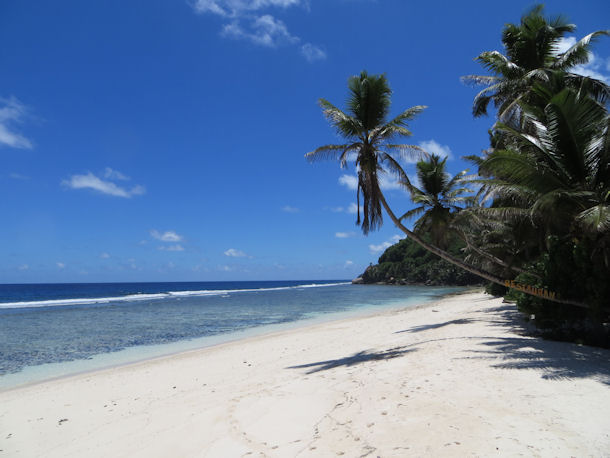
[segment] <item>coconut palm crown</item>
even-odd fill
[[[561,54],[560,44],[566,34],[574,32],[576,27],[561,16],[546,19],[543,15],[544,5],[536,5],[521,18],[520,24],[507,24],[502,33],[502,42],[506,51],[506,55],[496,51],[487,51],[480,54],[476,59],[480,64],[493,74],[489,76],[469,75],[461,78],[465,83],[487,86],[476,95],[473,104],[473,115],[477,117],[487,114],[487,107],[491,101],[498,109],[498,118],[505,119],[519,112],[518,101],[530,103],[529,96],[533,85],[547,82],[553,72],[561,72],[567,85],[584,89],[592,98],[601,103],[605,103],[610,95],[610,89],[603,81],[569,72],[574,66],[589,62],[591,44],[602,35],[610,35],[608,30],[597,31],[587,35]]]
[[[420,216],[414,226],[416,231],[430,234],[431,238],[435,245],[441,248],[446,248],[451,232],[450,227],[453,214],[474,202],[475,197],[467,194],[472,193],[472,190],[464,186],[467,169],[452,177],[446,170],[446,163],[447,159],[431,153],[426,159],[419,161],[416,165],[417,175],[420,186],[415,186],[409,181],[403,182],[410,194],[412,200],[417,206],[400,217],[400,220]]]
[[[327,119],[348,142],[343,144],[322,146],[306,154],[308,160],[327,159],[338,159],[342,166],[346,166],[348,161],[355,160],[358,170],[357,199],[362,194],[364,202],[364,218],[360,221],[360,204],[358,200],[358,222],[365,234],[382,225],[382,207],[397,227],[415,242],[430,252],[465,270],[473,273],[496,284],[505,285],[505,280],[497,275],[469,264],[427,241],[422,237],[405,226],[392,210],[386,200],[379,183],[380,175],[389,172],[395,174],[401,183],[409,183],[408,177],[393,154],[410,158],[416,156],[423,157],[427,154],[417,146],[394,143],[397,138],[411,135],[406,123],[423,110],[425,106],[416,106],[406,110],[388,122],[391,91],[384,75],[370,75],[363,71],[359,76],[349,78],[348,114],[322,98],[319,102]],[[588,308],[586,304],[568,299],[554,298],[553,301]],[[487,256],[488,260],[494,256]]]
[[[513,215],[527,217],[554,234],[608,234],[610,230],[610,118],[606,110],[594,101],[577,91],[567,88],[556,94],[549,93],[540,85],[534,88],[540,98],[547,98],[547,104],[543,110],[523,105],[524,120],[523,128],[518,130],[501,123],[497,123],[497,129],[504,134],[505,148],[492,150],[485,158],[468,157],[492,177],[478,180],[496,193],[522,205],[507,212],[507,208],[480,209],[489,212],[500,212],[506,217]]]
[[[364,70],[360,75],[349,77],[348,82],[349,94],[347,104],[347,113],[343,111],[324,99],[318,100],[324,115],[342,137],[346,139],[346,144],[334,144],[321,146],[306,154],[307,159],[311,161],[322,159],[338,159],[344,168],[350,160],[355,160],[358,175],[357,192],[358,214],[356,224],[360,225],[365,234],[380,227],[383,223],[381,202],[380,175],[390,173],[402,179],[407,177],[398,161],[402,157],[420,157],[422,152],[418,146],[396,143],[398,138],[412,136],[406,124],[427,107],[415,106],[404,111],[392,119],[388,120],[390,110],[392,93],[385,75],[370,75]],[[362,219],[360,215],[360,195],[363,200]]]

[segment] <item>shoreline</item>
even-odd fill
[[[515,308],[478,292],[462,292],[423,304],[285,330],[167,356],[0,391],[0,456],[243,456],[257,453],[269,456],[318,456],[341,455],[404,456],[474,454],[604,455],[610,448],[610,364],[610,351],[548,341],[521,334]]]
[[[465,290],[446,293],[423,304],[410,305],[398,303],[382,310],[370,309],[357,309],[320,315],[313,317],[295,321],[258,326],[224,334],[219,334],[163,344],[144,345],[143,349],[150,355],[132,357],[122,361],[119,355],[119,361],[99,365],[84,369],[69,370],[65,373],[58,375],[30,380],[12,385],[4,386],[0,385],[0,393],[43,383],[110,370],[121,367],[140,364],[159,359],[170,358],[185,353],[194,352],[233,343],[243,342],[260,337],[270,336],[296,330],[305,329],[321,324],[368,317],[380,314],[389,313],[399,310],[414,309],[431,305],[445,298],[482,289],[475,287],[461,287]],[[24,371],[41,370],[45,366],[52,365],[59,367],[67,365],[81,365],[86,362],[101,358],[111,360],[123,352],[136,353],[142,351],[142,347],[126,347],[116,352],[100,354],[86,360],[73,360],[26,367]],[[0,377],[19,377],[22,372],[6,374]],[[182,348],[171,350],[170,347],[182,347]]]

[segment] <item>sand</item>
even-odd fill
[[[91,457],[130,457],[349,456],[610,456],[610,351],[544,340],[525,335],[514,306],[478,292],[446,298],[434,305],[315,325],[135,364],[0,392],[0,456]]]

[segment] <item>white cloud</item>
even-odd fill
[[[192,5],[196,13],[217,15],[225,20],[221,30],[221,36],[246,40],[258,45],[268,47],[275,47],[279,45],[296,45],[301,42],[301,38],[291,34],[284,22],[269,13],[269,9],[282,10],[296,6],[309,7],[309,0],[196,0]],[[326,53],[321,48],[310,43],[304,43],[300,48],[301,55],[309,62],[326,59]]]
[[[336,232],[335,235],[336,238],[348,238],[355,237],[357,234],[353,232]]]
[[[451,153],[451,149],[446,145],[442,145],[435,141],[436,140],[431,139],[431,140],[419,142],[419,146],[429,153],[435,154],[441,157],[447,157],[449,161],[454,158]]]
[[[340,176],[338,180],[339,184],[340,184],[347,187],[347,188],[351,190],[355,190],[357,189],[358,179],[356,176],[344,174]]]
[[[0,146],[4,145],[9,147],[23,149],[31,149],[33,146],[30,140],[15,130],[14,126],[23,122],[23,118],[27,115],[27,108],[15,97],[7,99],[0,98]]]
[[[290,206],[291,205],[287,205],[283,207],[282,206],[282,211],[289,213],[298,213],[300,210],[298,208]]]
[[[230,257],[249,257],[246,253],[240,250],[232,248],[230,248],[224,252],[224,255]]]
[[[346,260],[344,266],[344,268],[348,268],[354,265],[353,261],[349,260]]]
[[[29,265],[27,264],[23,264],[17,267],[17,269],[21,271],[29,270]]]
[[[174,244],[176,245],[162,246],[158,247],[159,250],[164,251],[176,252],[180,252],[185,250],[183,246],[179,244]]]
[[[17,173],[10,173],[9,177],[16,180],[28,180],[31,178],[28,176]]]
[[[246,13],[256,11],[270,7],[278,7],[285,8],[305,3],[303,0],[198,0],[192,5],[196,12],[201,13],[210,13],[225,17],[234,17],[242,15]]]
[[[379,181],[380,186],[382,190],[393,190],[404,189],[402,185],[401,185],[396,177],[389,175],[381,175]]]
[[[357,212],[357,207],[356,203],[351,202],[347,207],[340,206],[336,207],[324,207],[325,210],[329,210],[334,213],[341,213],[356,214]]]
[[[379,183],[382,190],[391,190],[402,189],[402,187],[395,176],[388,174],[379,175]],[[345,174],[342,174],[338,180],[339,184],[344,186],[350,190],[357,190],[358,180],[357,176]],[[354,205],[354,209],[352,213],[356,213],[355,204],[351,204]]]
[[[133,186],[131,189],[119,186],[115,183],[111,181],[102,179],[90,172],[85,175],[73,175],[68,179],[61,182],[62,185],[72,189],[91,189],[104,194],[125,198],[130,198],[137,195],[143,195],[146,191],[144,187],[140,185]],[[111,169],[105,169],[107,170],[111,170],[112,173],[121,175],[123,179],[127,179],[125,176]]]
[[[245,39],[262,46],[273,47],[287,43],[295,43],[300,40],[296,37],[292,36],[283,22],[270,15],[264,15],[251,20],[245,29],[239,22],[235,21],[225,25],[222,30],[222,35],[239,39]]]
[[[128,181],[131,179],[120,172],[113,169],[109,167],[106,167],[104,171],[104,178],[115,181]]]
[[[179,242],[183,240],[183,236],[180,235],[173,231],[166,231],[162,233],[156,230],[151,230],[150,235],[155,239],[164,242]]]
[[[102,259],[109,259],[110,257],[110,255],[109,254],[104,252],[105,253],[101,253],[99,257]]]
[[[610,72],[610,58],[604,60],[600,58],[594,53],[590,51],[589,56],[589,63],[582,65],[576,65],[571,71],[577,74],[597,79],[606,83],[610,83],[610,76],[602,73],[603,70]],[[566,51],[577,42],[576,37],[562,37],[558,44],[558,54],[564,53]]]
[[[369,245],[369,249],[372,254],[377,253],[383,251],[393,245],[387,241],[377,245],[371,244]]]
[[[327,58],[327,53],[320,48],[310,43],[306,43],[301,46],[301,54],[305,57],[308,62],[314,62],[319,60],[323,60]]]
[[[394,235],[393,237],[388,240],[377,245],[373,244],[369,244],[369,249],[372,254],[375,254],[383,251],[395,244],[403,238],[404,237],[402,237],[398,235]]]
[[[555,54],[561,54],[565,52],[577,42],[576,38],[574,37],[561,37],[557,45],[557,53]]]
[[[56,264],[59,269],[64,269],[66,265],[65,264],[61,262],[57,262]]]

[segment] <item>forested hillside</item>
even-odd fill
[[[362,275],[363,283],[378,283],[376,282],[403,284],[448,285],[456,286],[485,284],[481,278],[458,267],[442,259],[426,250],[412,240],[405,238],[387,249],[380,257],[377,264],[369,266]],[[455,241],[448,250],[454,255],[462,257],[461,246]]]

